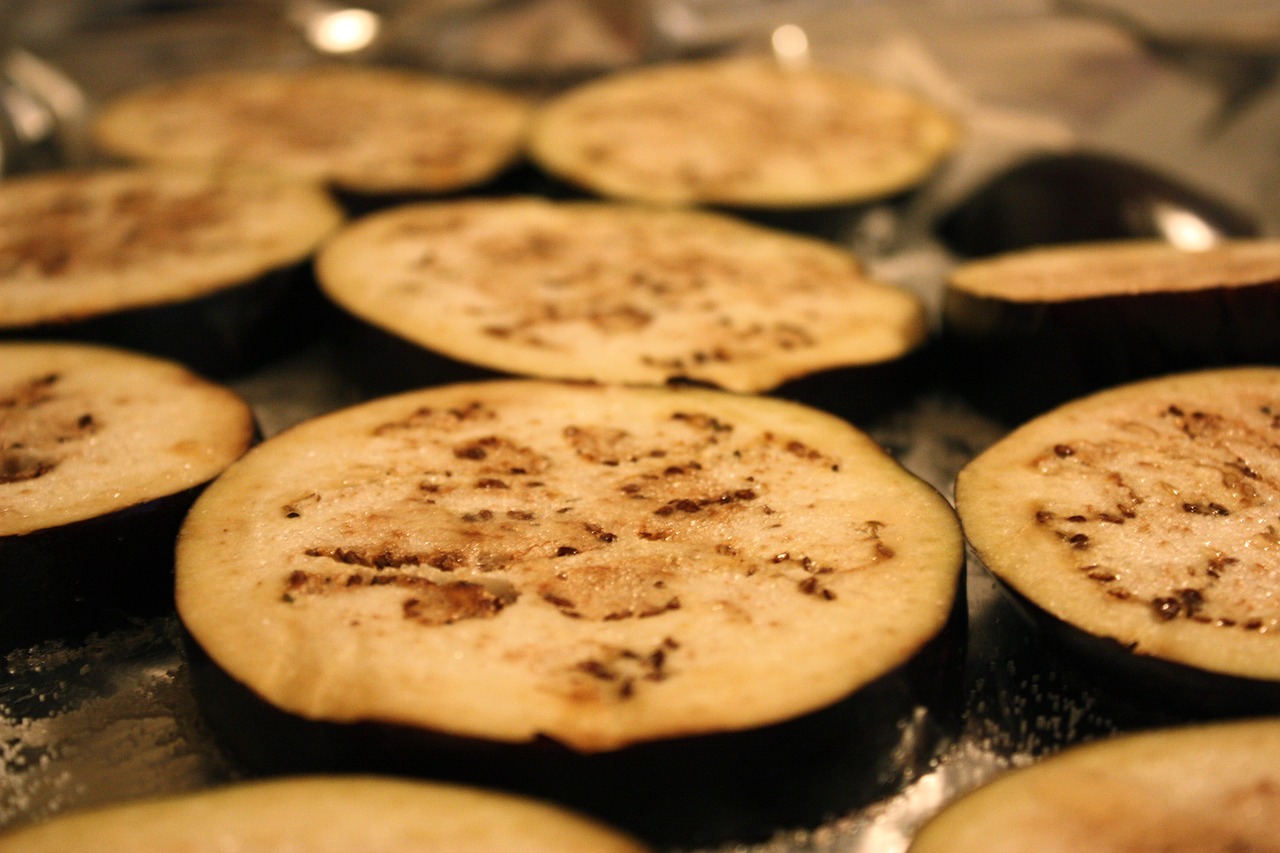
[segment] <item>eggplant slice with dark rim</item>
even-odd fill
[[[406,377],[379,390],[397,390],[440,381],[452,361],[492,372],[548,378],[660,385],[674,380],[701,383],[737,391],[764,391],[815,373],[875,373],[921,348],[928,334],[921,300],[908,290],[870,279],[857,256],[838,247],[706,212],[600,202],[555,203],[528,197],[412,205],[365,217],[334,237],[317,258],[317,276],[324,293],[358,323],[350,353],[362,384],[386,378],[399,366]]]
[[[442,387],[386,398],[311,420],[267,441],[229,469],[195,504],[180,534],[176,582],[179,613],[193,641],[193,667],[209,720],[244,761],[263,770],[369,769],[439,775],[551,794],[655,840],[775,830],[782,810],[848,808],[848,796],[882,795],[926,764],[949,733],[964,645],[960,534],[950,504],[845,421],[795,403],[695,389],[639,388],[512,380]]]
[[[960,136],[957,122],[936,106],[902,88],[820,67],[786,67],[772,60],[734,58],[673,63],[615,73],[568,90],[544,104],[535,114],[529,141],[530,159],[549,174],[603,197],[662,204],[707,205],[738,209],[791,210],[867,203],[903,192],[923,182],[953,150]]]
[[[356,209],[419,195],[437,195],[470,190],[497,178],[522,158],[531,108],[525,98],[482,83],[450,79],[402,68],[331,65],[296,69],[245,69],[208,72],[158,83],[124,94],[103,106],[92,125],[92,139],[101,150],[130,162],[240,164],[290,174],[323,184]]]
[[[980,404],[1017,422],[1072,398],[1116,383],[1177,371],[1240,364],[1274,362],[1280,354],[1280,239],[1223,241],[1199,250],[1181,249],[1161,241],[1143,240],[1089,243],[1027,249],[962,264],[952,271],[945,291],[942,324],[945,344],[951,352],[952,379]]]
[[[53,338],[87,340],[151,352],[182,362],[206,375],[222,377],[244,372],[317,335],[322,306],[309,271],[313,251],[342,223],[342,212],[320,185],[261,172],[173,167],[89,170],[48,173],[6,181],[0,188],[0,339]]]
[[[1280,368],[1234,368],[1175,375],[1114,388],[1065,405],[1020,427],[972,460],[957,476],[956,500],[966,537],[980,559],[1051,638],[1110,686],[1160,709],[1185,714],[1236,714],[1280,711],[1280,569]]]
[[[555,805],[498,792],[443,784],[362,776],[334,776],[243,782],[159,798],[122,803],[64,815],[0,835],[0,853],[123,853],[134,850],[221,853],[230,850],[260,853],[377,851],[381,853],[439,853],[443,851],[526,851],[530,853],[645,853],[646,847],[622,833]]]
[[[1260,719],[1236,722],[1174,727],[1129,734],[1070,748],[1033,765],[1016,769],[961,797],[924,825],[909,848],[909,853],[1074,853],[1085,850],[1097,853],[1128,853],[1139,850],[1196,853],[1273,850],[1280,833],[1280,720]]]
[[[55,343],[0,343],[0,575],[5,593],[0,598],[0,635],[6,642],[61,636],[64,632],[89,629],[128,615],[171,609],[173,552],[179,524],[200,489],[248,449],[257,434],[249,405],[229,389],[205,380],[176,363],[105,347]]]

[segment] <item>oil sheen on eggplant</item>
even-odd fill
[[[178,611],[198,651],[191,659],[210,719],[239,752],[262,767],[355,766],[447,775],[559,795],[648,836],[767,833],[772,817],[814,821],[921,768],[946,737],[963,648],[959,531],[948,503],[845,422],[795,403],[695,389],[635,388],[511,380],[444,387],[387,398],[319,418],[271,439],[234,466],[193,507],[179,539],[177,574]]]
[[[1016,429],[968,464],[957,477],[956,500],[967,538],[982,561],[1063,651],[1130,695],[1180,713],[1219,715],[1276,711],[1280,706],[1280,669],[1274,649],[1280,630],[1276,503],[1280,493],[1280,459],[1275,436],[1280,427],[1280,369],[1234,368],[1175,375],[1115,388],[1069,403]]]
[[[250,406],[229,390],[196,376],[180,365],[155,358],[98,346],[58,343],[0,344],[0,567],[6,592],[0,599],[0,634],[6,642],[54,637],[101,626],[119,616],[171,608],[173,550],[179,524],[199,489],[248,448],[256,435]]]

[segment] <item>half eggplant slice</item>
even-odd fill
[[[257,435],[250,406],[229,389],[202,379],[180,365],[147,356],[96,346],[54,343],[0,344],[0,570],[6,595],[0,596],[0,634],[6,639],[57,636],[108,609],[132,614],[171,604],[173,551],[179,523],[198,491],[248,448]]]
[[[900,781],[941,742],[954,674],[963,655],[963,619],[956,615],[962,551],[958,526],[948,503],[846,422],[795,403],[695,389],[634,388],[512,380],[441,387],[378,400],[309,421],[268,440],[227,471],[195,504],[180,535],[176,580],[179,613],[193,640],[209,718],[249,763],[266,768],[300,760],[450,775],[570,797],[627,826],[710,828],[719,817],[700,812],[683,821],[651,803],[693,810],[733,785],[772,807],[803,787],[787,747],[808,761],[840,755],[840,767],[817,769],[831,783]],[[753,765],[789,789],[751,784],[734,770]]]
[[[1274,849],[1280,827],[1280,720],[1257,720],[1176,727],[1119,736],[1070,749],[1028,767],[1014,770],[955,801],[922,827],[909,849],[910,853],[1060,853],[1085,850],[1109,853],[1136,851],[1261,851]]]
[[[955,352],[953,374],[958,384],[982,403],[1019,421],[1075,397],[1113,384],[1177,371],[1274,361],[1280,352],[1274,330],[1280,321],[1280,239],[1238,239],[1191,251],[1161,241],[1141,240],[1089,243],[1027,249],[961,264],[951,274],[943,297],[943,338]]]
[[[71,813],[0,836],[2,853],[119,853],[136,850],[182,850],[191,853],[219,853],[229,850],[257,853],[379,851],[383,853],[431,853],[448,850],[519,850],[531,853],[644,853],[646,847],[616,830],[552,804],[476,788],[367,776],[331,776],[248,782]]]
[[[957,477],[956,498],[965,533],[976,554],[1051,636],[1066,644],[1075,658],[1106,675],[1108,683],[1176,712],[1234,713],[1280,709],[1280,572],[1277,561],[1280,484],[1280,369],[1236,368],[1175,375],[1115,388],[1069,403],[1020,427],[970,462]]]
[[[226,169],[156,168],[50,172],[5,182],[0,188],[0,339],[73,338],[146,351],[180,361],[206,375],[225,376],[243,372],[316,335],[321,303],[308,269],[313,251],[342,223],[342,212],[320,185],[268,173]]]

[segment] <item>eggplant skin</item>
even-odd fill
[[[0,328],[0,341],[56,339],[106,344],[148,353],[180,362],[198,373],[216,379],[236,378],[324,337],[332,321],[333,312],[317,290],[308,262],[269,271],[251,280],[188,300],[165,302],[74,317],[27,326]]]
[[[434,853],[451,850],[519,850],[528,853],[646,853],[647,847],[612,828],[554,805],[498,792],[434,783],[364,776],[336,776],[235,782],[214,788],[125,803],[65,815],[0,836],[2,853],[98,853],[145,850],[215,853],[232,850],[248,853],[285,853],[302,850],[318,853],[376,850],[380,853]]]
[[[1058,655],[1065,664],[1079,669],[1098,686],[1130,701],[1155,716],[1188,719],[1221,719],[1280,713],[1280,682],[1212,672],[1134,651],[1132,647],[1115,638],[1091,633],[1053,615],[997,578],[998,583],[1016,610]]]
[[[1274,851],[1280,827],[1280,722],[1272,717],[1231,722],[1164,727],[1075,746],[1032,765],[1007,772],[986,785],[961,796],[924,824],[909,848],[910,853],[1062,853],[1087,850],[1099,853],[1128,853],[1139,850],[1172,853],[1234,853]]]
[[[102,515],[22,534],[0,537],[0,586],[6,591],[0,598],[0,648],[12,648],[38,641],[80,635],[122,626],[131,619],[172,612],[173,554],[178,530],[186,513],[206,483],[149,500]]]
[[[762,841],[782,827],[809,828],[890,795],[926,771],[960,732],[967,621],[965,597],[961,589],[947,624],[908,661],[836,704],[791,720],[758,729],[707,734],[644,743],[605,753],[580,753],[544,737],[525,743],[505,743],[377,721],[342,723],[309,720],[274,707],[223,670],[184,632],[186,656],[199,708],[222,746],[249,774],[269,776],[301,774],[362,773],[426,776],[468,785],[499,788],[556,801],[610,823],[653,845],[685,847]]]

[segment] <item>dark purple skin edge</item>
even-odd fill
[[[514,790],[559,801],[612,823],[655,845],[703,845],[762,840],[781,827],[811,827],[890,794],[921,773],[959,732],[968,617],[962,587],[949,620],[909,661],[832,706],[755,730],[697,735],[627,747],[611,753],[582,754],[544,737],[524,744],[501,743],[379,722],[346,724],[307,720],[274,707],[221,669],[189,635],[185,646],[199,705],[223,747],[253,776],[306,772],[372,772],[431,777]]]
[[[268,272],[250,281],[215,291],[195,299],[150,305],[22,327],[0,327],[0,340],[56,339],[102,343],[153,354],[180,362],[211,379],[240,376],[323,336],[333,319],[327,302],[320,297],[308,261]]]
[[[1083,674],[1087,680],[1103,690],[1122,696],[1139,707],[1146,708],[1159,715],[1190,720],[1228,719],[1280,712],[1280,682],[1217,673],[1140,653],[1115,638],[1091,633],[1052,614],[996,576],[997,585],[1028,625],[1040,636],[1062,662]]]

